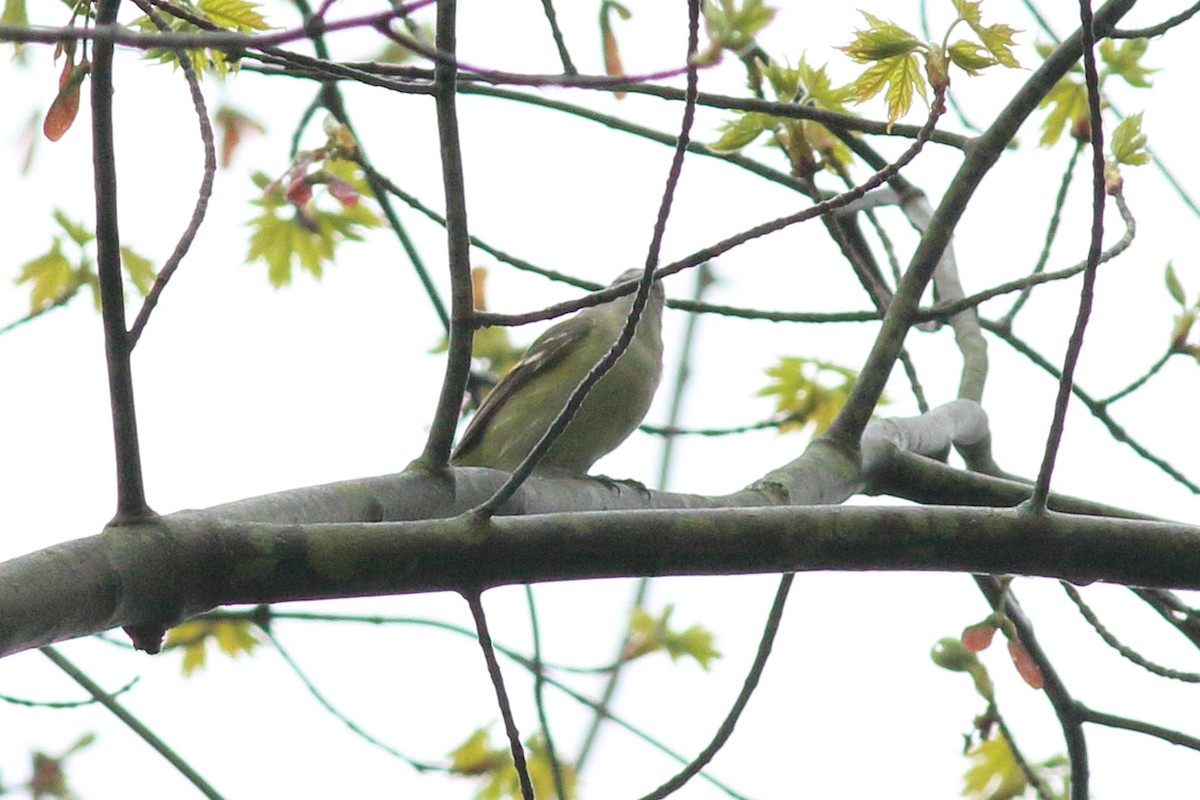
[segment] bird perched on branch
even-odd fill
[[[454,466],[482,466],[512,472],[531,451],[567,403],[568,398],[592,367],[604,357],[621,333],[633,305],[633,292],[606,303],[586,308],[544,332],[484,400],[450,457]],[[590,390],[576,414],[539,463],[538,468],[584,475],[598,459],[612,451],[639,425],[648,410],[661,377],[662,363],[661,321],[665,295],[661,282],[654,283],[630,344],[607,373]],[[639,278],[643,271],[638,268],[621,273],[612,286]]]

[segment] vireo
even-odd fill
[[[633,305],[633,293],[606,303],[586,308],[542,333],[485,399],[451,455],[451,463],[458,466],[482,466],[512,472],[535,446],[590,369],[601,360],[618,338]],[[613,450],[641,423],[651,403],[662,372],[661,320],[665,297],[661,283],[654,282],[631,343],[608,372],[591,389],[573,418],[539,463],[538,469],[551,468],[575,474],[586,474],[595,461]],[[638,279],[643,271],[636,269],[623,272],[612,285]]]

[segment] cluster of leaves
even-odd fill
[[[849,368],[818,359],[794,356],[780,358],[778,363],[765,371],[772,381],[758,392],[759,396],[775,396],[776,415],[783,420],[779,426],[780,431],[800,430],[810,423],[814,425],[814,434],[818,434],[827,428],[845,402],[858,376],[857,372]],[[886,399],[881,398],[880,404],[887,403]]]
[[[702,66],[718,63],[724,51],[729,51],[740,57],[748,55],[754,46],[756,35],[774,19],[776,9],[766,6],[763,0],[745,0],[740,5],[734,0],[708,0],[703,10],[706,31],[711,44],[696,56],[695,61]]]
[[[1083,68],[1077,64],[1068,74],[1061,78],[1039,104],[1039,108],[1050,110],[1042,124],[1041,146],[1050,146],[1057,142],[1067,130],[1075,140],[1087,141],[1090,137],[1087,90]],[[1098,75],[1100,88],[1109,77],[1118,76],[1134,88],[1148,88],[1152,85],[1149,76],[1157,70],[1145,67],[1141,62],[1148,46],[1147,39],[1129,39],[1118,42],[1106,38],[1098,46]],[[1036,48],[1043,59],[1052,52],[1054,46],[1047,43],[1037,43]]]
[[[1019,66],[1011,49],[1016,30],[1005,24],[983,25],[981,11],[982,0],[951,0],[957,16],[949,26],[941,43],[925,42],[896,24],[863,12],[869,26],[857,31],[854,41],[840,49],[855,61],[869,65],[851,85],[854,100],[861,103],[883,92],[887,104],[889,124],[895,121],[909,111],[915,93],[928,100],[925,77],[935,89],[946,89],[950,82],[949,65],[953,64],[973,76],[987,68],[998,65],[1015,68]],[[950,42],[951,33],[961,24],[967,24],[977,41],[962,39]]]
[[[247,263],[260,259],[267,264],[269,282],[277,288],[291,283],[294,266],[298,265],[315,277],[320,279],[325,264],[332,261],[336,246],[344,241],[362,241],[362,230],[380,225],[380,218],[358,201],[361,194],[370,194],[364,176],[355,163],[317,150],[313,159],[298,170],[295,166],[289,171],[286,187],[283,180],[272,180],[260,171],[251,177],[264,193],[252,203],[262,208],[262,213],[247,223],[252,229]],[[334,210],[318,208],[311,193],[314,186],[325,186],[340,205]],[[319,162],[319,168],[308,172],[308,167]]]
[[[56,209],[52,215],[61,232],[53,237],[49,250],[22,265],[20,273],[15,280],[16,285],[30,284],[30,313],[37,313],[66,303],[84,286],[91,288],[97,309],[100,303],[99,285],[90,246],[95,239],[94,232],[81,223],[71,220],[60,210]],[[151,261],[123,245],[120,249],[122,268],[140,295],[144,296],[152,286],[155,276]],[[68,240],[76,247],[71,257],[63,249]]]
[[[697,624],[681,631],[672,629],[668,623],[675,607],[669,603],[658,617],[654,617],[640,607],[634,610],[630,620],[628,641],[622,653],[622,660],[628,661],[659,651],[665,651],[674,662],[684,655],[691,658],[707,671],[712,660],[722,656],[715,647],[713,634]]]
[[[474,795],[475,800],[499,800],[504,797],[519,800],[522,796],[518,774],[508,746],[493,746],[487,728],[479,728],[469,738],[451,753],[450,774],[481,779],[483,783]],[[536,797],[555,797],[554,767],[543,737],[535,734],[525,742],[528,775]],[[573,767],[559,760],[558,765],[565,797],[569,800],[577,796],[575,790],[576,777]]]
[[[250,33],[270,29],[265,19],[258,11],[259,4],[242,0],[176,0],[172,5],[182,13],[178,15],[159,14],[159,18],[175,33],[192,33],[215,29],[239,33]],[[224,78],[237,63],[225,51],[208,48],[191,48],[186,51],[197,75],[208,73]],[[178,63],[178,51],[166,48],[149,48],[144,57],[164,63]],[[131,26],[145,33],[158,33],[159,29],[154,19],[145,14],[132,21]]]
[[[181,666],[184,676],[191,676],[196,670],[203,669],[207,664],[207,646],[210,641],[215,643],[220,651],[230,658],[252,653],[261,643],[253,628],[251,620],[224,620],[196,619],[184,623],[169,630],[166,640],[166,647],[182,649],[183,655]]]
[[[772,115],[761,112],[745,112],[722,126],[722,135],[711,146],[714,150],[728,152],[742,149],[767,131],[773,133],[774,140],[787,156],[796,174],[810,175],[820,168],[849,163],[850,154],[845,145],[824,126],[816,122]],[[752,86],[757,88],[765,78],[777,102],[812,106],[840,113],[847,112],[846,103],[853,96],[850,86],[834,87],[824,67],[812,68],[802,57],[795,67],[773,61],[766,63],[756,58],[750,61]]]

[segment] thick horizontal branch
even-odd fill
[[[1200,589],[1200,528],[1182,524],[970,507],[809,507],[579,512],[496,518],[485,523],[472,516],[401,523],[288,525],[213,521],[205,515],[177,515],[160,523],[130,526],[44,550],[6,563],[0,585],[0,655],[119,626],[128,627],[143,646],[153,650],[163,629],[219,605],[442,591],[470,591],[503,585],[551,581],[672,575],[718,575],[836,570],[904,570],[1010,573],[1164,588]]]

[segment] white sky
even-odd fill
[[[244,265],[252,169],[283,172],[290,126],[312,96],[313,86],[243,74],[229,86],[205,82],[211,107],[227,99],[270,125],[270,135],[249,140],[231,170],[221,172],[206,225],[152,320],[135,357],[139,421],[150,503],[164,513],[287,488],[399,470],[419,451],[440,383],[439,330],[391,235],[381,230],[366,244],[345,246],[320,284],[303,275],[281,292],[269,288],[262,265]],[[750,797],[922,795],[953,798],[961,788],[960,736],[983,707],[965,677],[936,669],[926,655],[934,642],[985,616],[986,608],[966,575],[801,575],[759,692],[712,772]],[[207,672],[182,683],[176,654],[152,659],[88,639],[61,648],[108,688],[143,678],[123,700],[228,797],[470,797],[471,784],[422,775],[358,740],[320,709],[271,651],[233,663],[214,656]],[[503,250],[601,282],[642,261],[671,150],[545,111],[465,96],[460,105],[472,232]],[[1,559],[98,531],[113,512],[112,461],[99,317],[83,299],[0,339]],[[417,759],[439,760],[475,728],[498,719],[477,647],[469,640],[416,628],[280,623],[277,634],[328,697],[366,729]],[[777,579],[773,577],[656,581],[651,606],[676,603],[675,623],[711,627],[724,655],[709,673],[655,656],[629,671],[617,711],[689,755],[707,743],[747,669]],[[1125,173],[1140,236],[1126,257],[1105,268],[1079,379],[1098,396],[1123,386],[1161,353],[1173,306],[1161,279],[1170,258],[1192,297],[1200,291],[1200,271],[1190,245],[1197,229],[1151,168]],[[188,218],[199,177],[200,147],[181,76],[124,54],[118,63],[118,142],[123,240],[161,264]],[[92,220],[86,113],[59,144],[41,143],[33,177],[16,177],[17,134],[30,109],[48,104],[55,84],[46,49],[30,48],[31,68],[0,62],[0,200],[1,278],[47,248],[53,207]],[[860,363],[874,331],[854,326],[797,327],[704,318],[685,425],[740,425],[768,415],[762,370],[782,354]],[[82,798],[191,796],[184,780],[100,709],[54,712],[0,704],[0,776],[9,785],[27,777],[30,748],[56,752],[90,729],[100,740],[71,761],[71,781]],[[1036,257],[1066,148],[1009,154],[988,178],[957,234],[956,247],[968,292],[1024,274]],[[1195,733],[1196,691],[1146,677],[1097,642],[1051,582],[1020,581],[1017,590],[1072,692],[1087,704]],[[720,261],[713,302],[804,310],[867,306],[820,229],[809,225],[742,248]],[[804,201],[715,161],[690,158],[662,254],[669,261],[741,229],[803,207]],[[1196,520],[1197,500],[1103,435],[1078,407],[1070,417],[1055,488],[1172,518]],[[379,168],[434,207],[442,206],[431,100],[348,87],[346,101]],[[537,587],[548,660],[592,665],[611,659],[632,584],[612,582]],[[1037,471],[1054,385],[995,341],[986,401],[1002,466],[1025,475]],[[1096,797],[1169,796],[1193,776],[1196,755],[1140,736],[1088,728]],[[556,66],[537,3],[462,2],[460,52],[465,61],[519,71],[551,72]],[[805,437],[764,434],[680,442],[674,488],[705,493],[734,490],[801,451]],[[1147,390],[1113,408],[1134,436],[1192,476],[1198,475],[1194,440],[1185,433],[1197,381],[1196,365],[1177,358]],[[1122,111],[1145,110],[1150,143],[1187,186],[1199,192],[1190,124],[1191,70],[1157,73],[1154,92],[1113,92]],[[852,5],[782,3],[777,26],[762,39],[767,51],[829,63],[836,80],[853,74],[836,49],[860,23]],[[607,734],[582,789],[587,798],[638,797],[674,773],[673,765],[615,729]],[[618,26],[628,71],[652,71],[681,63],[683,4],[629,3],[635,18]],[[1045,700],[1017,680],[1000,646],[984,656],[1025,754],[1038,761],[1064,749]],[[1193,670],[1196,658],[1122,591],[1103,586],[1087,591],[1122,636],[1156,660]],[[1074,315],[1076,284],[1040,291],[1017,329],[1057,362]],[[36,652],[0,661],[0,693],[45,700],[77,699],[82,694]],[[468,624],[465,604],[451,595],[295,605],[290,609],[425,616]],[[933,403],[952,399],[959,365],[948,331],[908,338]],[[674,132],[681,108],[654,99],[549,92]],[[985,124],[1028,71],[994,72],[956,85],[972,119]],[[497,267],[488,293],[497,311],[539,307],[564,293]],[[600,71],[594,4],[558,4],[568,41],[584,72]],[[497,641],[524,648],[529,638],[522,591],[514,587],[485,595]],[[1050,269],[1076,262],[1086,247],[1086,179],[1078,176]],[[639,434],[599,466],[604,474],[654,480],[658,443]],[[953,154],[932,147],[909,174],[935,201],[954,169]],[[573,752],[585,716],[551,691],[552,723],[562,749]],[[443,271],[442,231],[400,210],[435,274]],[[1184,65],[1189,34],[1181,31],[1151,46],[1150,65]],[[988,0],[984,17],[1033,31],[1020,2]],[[520,726],[526,734],[537,726],[521,672],[510,670]],[[737,92],[742,81],[732,63],[701,78],[705,90]],[[861,7],[917,30],[909,4],[873,3]],[[25,312],[27,292],[0,291],[0,324]],[[338,57],[366,57],[373,48],[350,36],[332,40]],[[905,385],[896,378],[886,414],[914,413]],[[1176,4],[1146,2],[1131,27],[1177,12]],[[695,135],[711,142],[720,114],[703,114]],[[668,317],[668,348],[678,348],[684,317]],[[696,779],[678,797],[722,797]],[[1021,63],[1034,64],[1028,31],[1019,36]],[[691,276],[667,282],[670,295],[687,296]],[[338,3],[333,18],[367,9],[366,4]],[[1074,3],[1051,18],[1066,32]],[[666,414],[663,395],[648,421]]]

